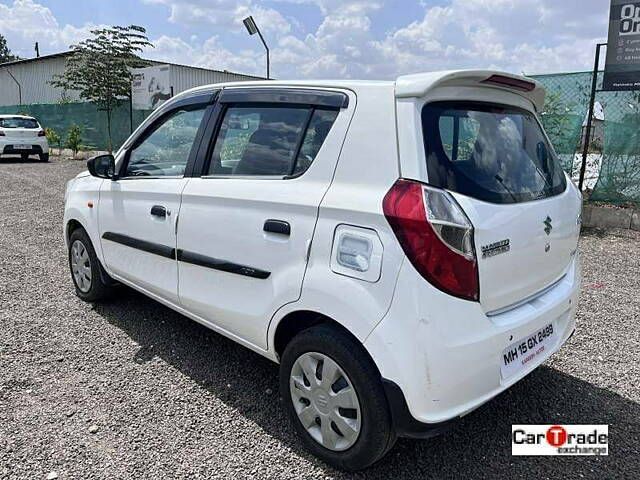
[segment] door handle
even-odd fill
[[[289,237],[291,230],[291,228],[289,223],[285,221],[273,219],[269,219],[265,221],[263,229],[266,232],[284,235]]]
[[[170,211],[166,209],[166,207],[159,205],[155,205],[151,207],[150,213],[151,215],[163,218],[170,215]]]

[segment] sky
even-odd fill
[[[340,78],[391,79],[405,73],[464,68],[487,68],[530,74],[588,70],[592,68],[595,44],[606,41],[609,1],[603,0],[235,0],[0,0],[0,33],[6,37],[9,48],[21,57],[35,57],[33,44],[39,42],[41,55],[61,52],[88,36],[91,29],[101,26],[138,24],[145,27],[154,48],[142,52],[144,58],[249,74],[265,75],[265,52],[257,36],[249,36],[241,23],[244,16],[253,15],[271,49],[271,76],[277,78]]]

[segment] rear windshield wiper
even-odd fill
[[[514,194],[506,185],[502,178],[497,174],[494,177],[509,194],[515,203],[519,202],[518,201],[518,200]]]

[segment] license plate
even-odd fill
[[[14,149],[31,149],[32,147],[31,145],[23,144],[15,144],[14,147]]]
[[[536,360],[549,351],[556,341],[556,333],[553,323],[549,323],[534,333],[513,343],[503,350],[501,360],[501,374],[503,379],[510,377],[536,363]]]

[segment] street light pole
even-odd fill
[[[264,38],[259,29],[258,30],[257,32],[265,48],[266,52],[266,75],[267,79],[270,79],[270,52],[268,47],[264,39]]]
[[[251,35],[258,34],[261,41],[266,51],[266,78],[270,80],[270,51],[266,42],[264,38],[252,16],[244,18],[243,22],[250,36]]]

